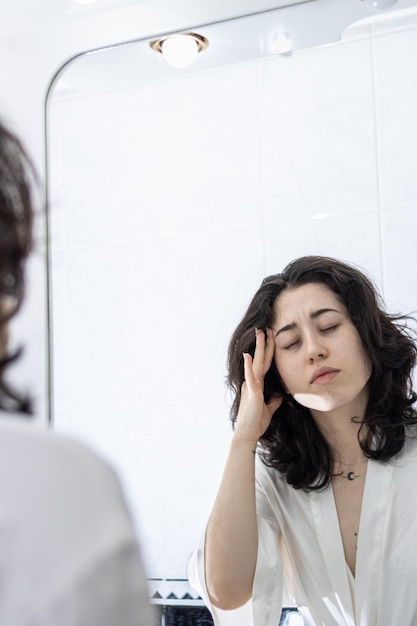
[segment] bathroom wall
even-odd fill
[[[37,2],[23,0],[18,3],[3,3],[1,9],[0,32],[0,58],[7,61],[0,63],[0,112],[2,119],[19,134],[31,156],[39,175],[39,208],[36,221],[34,249],[27,266],[28,279],[24,305],[11,323],[11,342],[13,347],[24,345],[24,354],[11,368],[11,383],[29,393],[33,399],[36,424],[42,427],[47,426],[48,399],[48,343],[47,290],[44,213],[45,147],[45,98],[52,79],[61,66],[82,52],[175,31],[187,30],[198,24],[225,20],[259,11],[270,11],[289,3],[283,0],[229,0],[226,4],[220,0],[177,0],[173,3],[169,0],[108,0],[84,5],[68,0],[41,0]],[[343,16],[346,11],[346,0],[332,0],[332,11],[326,5],[326,0],[314,1],[319,18],[324,14]],[[361,2],[353,11],[354,15],[366,16],[374,11]],[[398,0],[398,7],[413,6],[416,0]],[[289,4],[298,4],[301,0],[294,0]]]
[[[409,311],[417,308],[417,250],[414,242],[417,223],[417,129],[415,118],[417,99],[417,19],[409,17],[350,29],[339,44],[115,91],[86,96],[57,96],[50,104],[49,132],[54,428],[85,440],[113,463],[121,475],[144,548],[149,578],[185,578],[187,561],[206,520],[219,482],[231,432],[228,417],[229,398],[224,383],[228,339],[263,277],[281,270],[288,261],[303,254],[330,254],[362,266],[378,284],[390,309]]]

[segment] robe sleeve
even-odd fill
[[[208,595],[205,579],[204,550],[205,540],[205,531],[203,534],[198,545],[193,554],[189,563],[188,574],[190,584],[199,594],[210,611],[212,615],[215,626],[276,626],[279,622],[282,607],[283,587],[282,565],[278,545],[278,532],[270,520],[258,514],[258,551],[252,598],[245,605],[233,610],[224,611],[212,605]]]

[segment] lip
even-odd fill
[[[310,381],[310,384],[317,383],[326,383],[332,381],[335,377],[340,371],[340,370],[333,368],[326,367],[322,367],[315,371]]]

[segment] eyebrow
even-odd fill
[[[315,319],[326,313],[331,312],[333,312],[341,314],[342,313],[338,310],[330,308],[323,308],[318,310],[310,312],[310,319]],[[293,330],[297,327],[297,323],[289,323],[281,328],[275,333],[275,337],[284,332]]]

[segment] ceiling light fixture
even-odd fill
[[[209,44],[208,40],[204,37],[198,34],[192,33],[180,34],[169,35],[154,41],[150,42],[150,47],[155,51],[162,54],[167,63],[172,66],[178,68],[183,68],[191,65],[199,53],[207,48]]]

